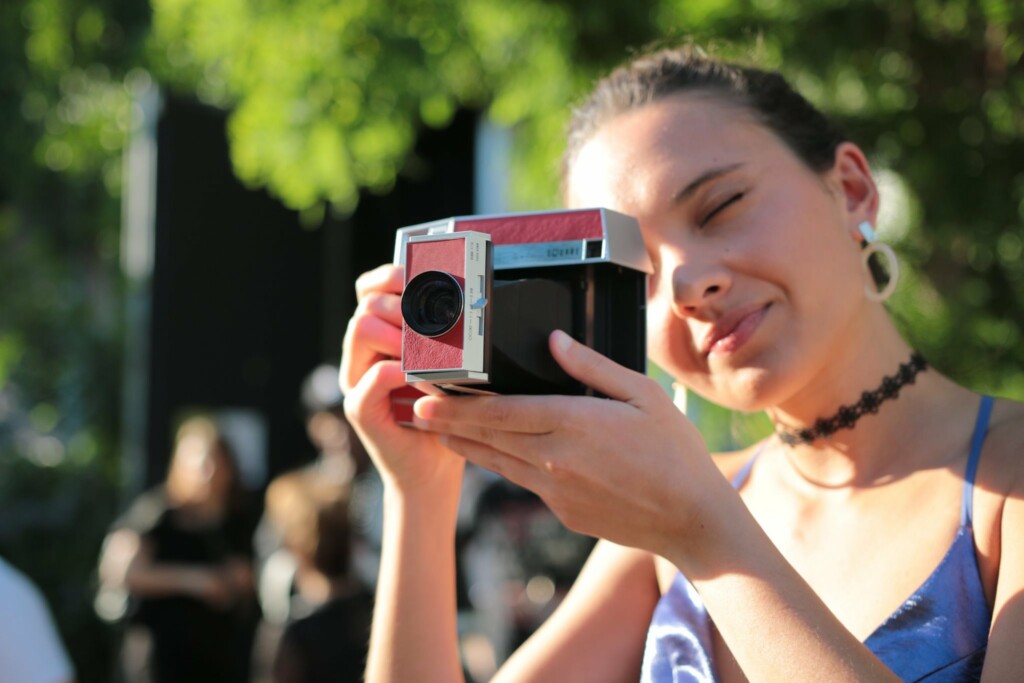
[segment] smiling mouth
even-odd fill
[[[745,344],[752,337],[771,305],[770,303],[746,312],[742,312],[734,317],[729,317],[712,327],[704,341],[703,349],[707,356],[723,356],[733,353]]]

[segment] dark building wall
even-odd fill
[[[355,305],[353,277],[392,258],[394,230],[401,226],[472,211],[472,164],[474,115],[462,112],[447,129],[423,131],[408,172],[386,196],[366,194],[351,218],[329,217],[320,229],[303,229],[296,215],[264,192],[248,190],[233,175],[227,149],[224,112],[170,96],[166,101],[157,129],[157,186],[154,263],[151,302],[145,485],[153,485],[164,477],[176,419],[190,409],[245,408],[261,414],[267,427],[267,472],[270,476],[308,460],[313,454],[305,434],[298,398],[302,378],[319,362],[338,362],[344,326]]]
[[[248,191],[234,176],[229,162],[223,112],[172,97],[167,100],[158,129],[156,243],[153,279],[149,393],[150,397],[147,484],[162,479],[170,449],[173,423],[183,411],[198,408],[245,408],[255,410],[266,420],[269,469],[277,469],[285,461],[309,449],[296,406],[298,388],[304,374],[320,360],[323,232],[302,230],[295,215],[263,192]]]

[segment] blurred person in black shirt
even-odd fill
[[[100,565],[100,579],[107,586],[119,587],[130,595],[130,624],[149,633],[150,649],[147,665],[148,677],[155,683],[247,682],[249,675],[249,660],[258,609],[254,588],[251,542],[254,518],[240,485],[238,469],[231,448],[210,418],[196,416],[185,421],[177,431],[175,446],[165,483],[139,497],[106,539]]]

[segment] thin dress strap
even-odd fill
[[[961,526],[971,526],[973,517],[973,494],[974,482],[982,448],[986,436],[993,403],[993,397],[985,395],[981,399],[971,443],[971,448],[965,473],[961,509]]]
[[[733,477],[731,481],[733,488],[738,489],[743,486],[749,476],[755,462],[768,443],[765,441],[758,447],[752,456],[748,459],[737,473]]]

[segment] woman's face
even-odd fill
[[[178,442],[174,456],[173,470],[172,475],[175,479],[178,493],[191,502],[200,502],[213,497],[222,497],[230,484],[231,476],[226,462],[227,456],[216,444],[201,436],[195,435],[187,435]]]
[[[649,285],[648,314],[649,352],[652,360],[690,388],[720,404],[739,410],[756,410],[780,403],[811,382],[849,341],[865,302],[859,250],[852,231],[860,220],[872,219],[846,175],[858,173],[842,163],[822,176],[812,171],[774,134],[744,109],[707,95],[679,95],[621,115],[604,124],[581,149],[569,173],[567,201],[571,207],[603,206],[637,217],[655,270]]]

